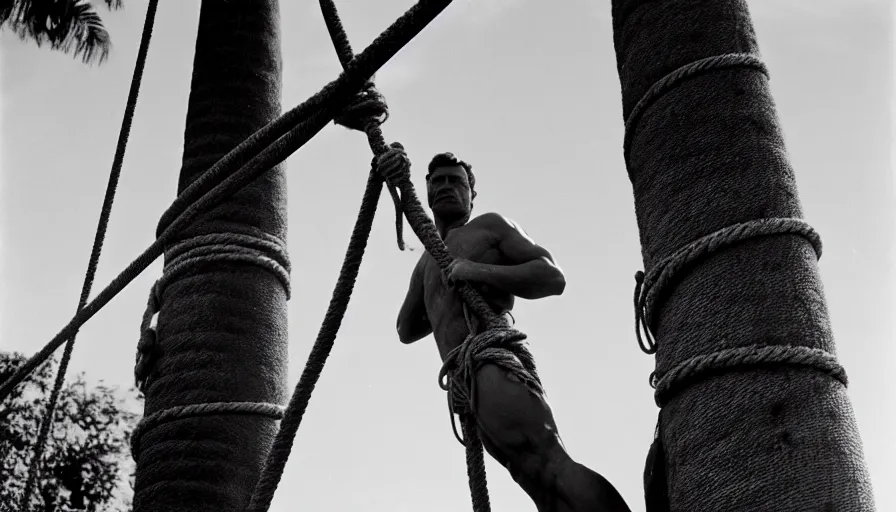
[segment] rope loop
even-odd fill
[[[395,212],[396,237],[399,250],[404,251],[406,247],[403,238],[403,227],[404,213],[403,198],[399,192],[410,185],[410,169],[411,163],[405,152],[402,143],[394,142],[381,151],[375,151],[371,163],[371,172],[384,181],[393,201]],[[368,131],[368,137],[371,142],[371,147],[374,147],[374,139],[382,139],[382,135],[378,125]]]
[[[635,320],[635,330],[638,343],[642,351],[646,354],[650,355],[655,353],[657,349],[655,340],[650,329],[645,327],[642,329],[642,325],[646,323],[644,320],[647,316],[647,305],[646,298],[642,298],[644,289],[644,285],[645,275],[643,271],[638,271],[635,275],[636,284],[634,294]],[[644,334],[642,339],[642,330]]]
[[[732,225],[697,239],[659,262],[646,273],[640,271],[635,274],[636,283],[634,297],[636,335],[640,348],[647,354],[655,354],[657,347],[654,333],[656,306],[661,293],[665,292],[674,279],[679,278],[682,271],[704,257],[721,249],[733,246],[746,240],[765,236],[790,234],[801,236],[811,244],[818,258],[822,255],[822,244],[819,234],[803,220],[795,218],[762,218]]]

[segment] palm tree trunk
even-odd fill
[[[285,403],[287,364],[287,293],[274,274],[258,266],[241,263],[214,263],[174,280],[163,290],[157,328],[161,356],[154,365],[153,378],[146,391],[145,415],[176,406],[212,402],[233,401]],[[215,0],[202,2],[186,124],[183,160],[178,189],[182,192],[219,158],[280,114],[281,72],[279,9],[277,0],[245,0],[234,2]],[[266,417],[229,415],[192,417],[162,424],[143,433],[136,475],[134,506],[136,511],[201,511],[244,510],[276,431],[276,421]],[[286,184],[283,164],[279,165],[219,206],[199,218],[181,239],[203,234],[229,232],[250,226],[286,241]]]
[[[781,367],[726,372],[695,382],[678,393],[661,409],[661,434],[671,511],[810,510],[874,511],[872,492],[852,408],[843,384],[812,369]],[[732,224],[768,217],[802,217],[801,207],[766,77],[751,68],[708,71],[678,84],[647,109],[634,131],[628,162],[646,270],[690,242]],[[692,357],[726,348],[753,345],[795,345],[836,351],[813,247],[799,236],[783,235],[756,238],[708,255],[675,281],[656,308],[657,370],[661,373]],[[730,53],[759,53],[745,0],[613,0],[614,37],[625,118],[652,85],[675,69],[703,58]]]

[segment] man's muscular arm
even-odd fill
[[[402,343],[409,344],[419,340],[433,332],[426,312],[424,300],[423,271],[425,255],[422,255],[412,274],[408,291],[397,320],[397,332]]]
[[[549,296],[562,294],[566,284],[564,274],[556,265],[550,252],[537,244],[522,231],[517,225],[500,215],[493,213],[482,215],[497,237],[497,246],[507,264],[499,265],[466,262],[467,269],[462,279],[488,284],[524,299],[537,299]]]

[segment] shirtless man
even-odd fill
[[[471,219],[475,182],[471,166],[448,153],[435,155],[428,167],[427,196],[437,230],[454,259],[445,277],[429,252],[422,255],[411,276],[409,289],[398,316],[397,329],[401,342],[409,344],[433,334],[443,362],[450,351],[462,343],[468,334],[462,299],[452,284],[461,281],[470,282],[498,314],[511,311],[515,297],[533,299],[562,294],[566,279],[548,251],[537,244],[516,224],[496,213],[487,213]],[[562,443],[549,406],[544,397],[534,392],[507,371],[488,363],[477,372],[476,416],[483,444],[488,453],[507,468],[513,478],[531,498],[540,512],[619,512],[630,511],[621,496],[607,480],[571,458]],[[399,144],[378,159],[378,168],[387,178],[400,164],[411,165]],[[474,329],[481,330],[478,319],[470,312]]]

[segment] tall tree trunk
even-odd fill
[[[241,263],[212,263],[172,281],[163,292],[157,330],[161,354],[154,367],[152,379],[146,391],[145,415],[175,406],[222,401],[285,403],[287,368],[287,315],[285,286],[270,272],[258,266]],[[179,192],[184,190],[223,155],[280,114],[281,72],[279,9],[277,0],[202,1],[187,118]],[[146,431],[141,438],[134,497],[135,511],[215,511],[244,510],[276,431],[276,421],[267,417],[246,415],[199,416],[165,423]],[[237,231],[250,226],[286,241],[286,184],[283,166],[275,167],[226,202],[203,215],[179,239],[205,234]]]
[[[670,507],[677,511],[873,511],[872,493],[852,408],[844,386],[829,376],[808,368],[781,367],[724,372],[692,384],[673,396],[660,413]],[[635,128],[628,165],[633,188],[645,270],[690,242],[730,225],[758,218],[803,216],[766,77],[752,68],[707,71],[677,84],[647,109]],[[708,255],[678,277],[660,299],[656,309],[657,371],[663,373],[684,360],[726,348],[753,345],[797,345],[835,352],[815,251],[803,237],[783,235],[754,238]],[[625,119],[652,84],[682,66],[714,55],[759,52],[750,16],[744,0],[613,0],[614,37]]]

